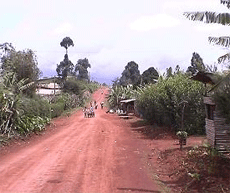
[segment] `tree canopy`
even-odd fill
[[[73,40],[69,37],[65,37],[60,44],[62,48],[63,46],[66,50],[66,54],[68,54],[68,51],[67,51],[70,46],[74,46]]]
[[[155,68],[153,67],[151,67],[149,68],[143,72],[141,76],[142,82],[144,84],[156,83],[157,78],[158,80],[159,75]]]
[[[69,75],[73,75],[74,73],[73,71],[74,67],[73,63],[70,61],[67,54],[65,54],[64,59],[64,60],[59,63],[61,64],[57,64],[57,68],[56,69],[58,76],[62,78],[63,79],[67,79],[65,78]]]
[[[120,79],[120,83],[122,86],[126,86],[130,84],[134,85],[138,85],[140,83],[140,79],[141,77],[140,72],[138,68],[138,64],[137,64],[133,61],[129,62],[125,67],[124,72],[123,70],[122,75]]]
[[[88,70],[86,69],[91,68],[91,66],[87,58],[83,58],[85,59],[79,59],[77,62],[75,69],[75,73],[77,73],[77,79],[80,80],[85,80],[89,81],[90,77],[89,78]]]
[[[200,72],[204,72],[205,70],[205,66],[203,62],[203,60],[198,53],[194,52],[191,60],[191,66],[188,67],[187,72],[192,74],[193,75],[197,73],[198,71]]]

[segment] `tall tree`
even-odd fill
[[[141,76],[142,84],[145,84],[156,83],[157,79],[158,79],[159,75],[155,68],[153,67],[151,67],[149,68],[143,72]]]
[[[73,40],[69,37],[65,37],[60,44],[62,48],[63,46],[66,50],[66,54],[68,54],[68,49],[70,46],[74,46]]]
[[[75,67],[75,71],[77,74],[77,79],[80,80],[84,80],[89,81],[90,79],[89,74],[87,69],[90,68],[91,68],[91,66],[87,58],[83,58],[85,59],[80,59],[78,60],[76,65]]]
[[[184,15],[191,20],[195,21],[195,20],[199,21],[203,21],[206,23],[215,23],[225,25],[230,25],[230,13],[221,13],[211,12],[205,11],[207,12],[185,12]],[[208,38],[210,43],[215,43],[213,44],[220,45],[225,47],[229,47],[230,45],[230,37],[228,36],[224,36],[220,37],[210,37]],[[228,53],[218,58],[218,63],[220,63],[230,60],[230,53]],[[229,9],[230,7],[230,1],[228,0],[220,0],[220,3],[224,5]]]
[[[191,60],[191,66],[188,67],[187,72],[192,74],[193,75],[197,73],[198,71],[200,72],[204,72],[205,70],[205,66],[203,62],[203,60],[198,53],[194,52]]]
[[[56,69],[58,76],[62,78],[64,80],[66,79],[68,75],[73,75],[74,73],[73,71],[74,67],[73,63],[70,61],[67,54],[65,54],[63,62],[62,60],[59,65],[57,63],[57,67]]]
[[[140,84],[140,79],[141,77],[140,72],[138,68],[138,64],[137,64],[133,61],[129,62],[125,67],[124,72],[123,70],[122,75],[120,79],[120,83],[122,86],[126,86],[130,84],[131,84],[135,86],[139,84]]]

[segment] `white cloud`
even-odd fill
[[[70,32],[73,28],[73,26],[69,23],[63,23],[61,24],[56,28],[53,30],[53,34],[58,35],[66,34],[66,33]]]
[[[180,21],[174,18],[169,15],[165,14],[157,14],[159,15],[147,16],[143,16],[131,23],[129,27],[133,30],[142,31],[148,31],[154,29],[164,28],[168,28],[173,27],[179,25]]]
[[[200,23],[196,25],[195,28],[197,31],[204,32],[210,32],[215,31],[221,29],[222,26],[218,24],[208,24]]]

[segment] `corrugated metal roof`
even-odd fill
[[[121,103],[127,103],[137,100],[135,99],[126,99],[128,100],[123,100],[119,102]]]

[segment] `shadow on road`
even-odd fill
[[[172,132],[171,128],[167,127],[162,127],[158,126],[155,124],[151,124],[151,123],[144,120],[137,120],[139,121],[132,122],[131,125],[131,130],[142,134],[143,135],[143,139],[152,139],[150,140],[156,139],[154,140],[160,139],[164,139],[169,136],[174,138],[175,137],[176,137],[174,133]]]

